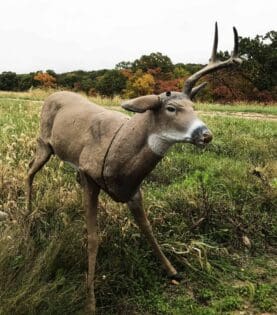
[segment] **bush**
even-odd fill
[[[2,74],[0,74],[0,90],[10,91],[14,91],[17,90],[18,86],[18,79],[16,73],[12,72],[8,71],[10,72],[2,72]]]
[[[95,87],[96,91],[103,95],[107,96],[112,97],[117,94],[120,94],[123,90],[125,88],[127,79],[120,71],[116,70],[109,70],[102,76],[98,78]]]

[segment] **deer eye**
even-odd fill
[[[174,112],[176,112],[176,108],[172,106],[168,106],[167,105],[166,110],[173,113]]]

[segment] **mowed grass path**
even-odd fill
[[[125,206],[113,202],[103,194],[100,201],[99,222],[101,242],[98,258],[96,280],[96,291],[99,314],[241,314],[276,313],[276,263],[274,249],[276,233],[277,185],[277,130],[275,121],[255,121],[232,117],[212,117],[203,115],[203,119],[214,133],[214,140],[207,149],[201,150],[190,145],[180,144],[173,147],[143,185],[146,209],[160,243],[180,272],[184,274],[185,280],[178,286],[170,285],[144,239],[140,234]],[[35,179],[34,213],[31,219],[26,220],[25,213],[24,180],[28,163],[33,155],[39,128],[39,115],[42,103],[36,101],[42,99],[45,94],[15,99],[16,95],[0,97],[0,210],[9,214],[10,221],[0,223],[0,314],[84,314],[86,263],[86,245],[80,186],[76,182],[74,169],[54,157]],[[119,99],[112,100],[96,100],[106,106],[117,106]],[[214,105],[202,105],[209,109]]]
[[[254,104],[240,103],[228,104],[224,105],[220,104],[196,103],[194,108],[198,111],[209,112],[223,112],[230,113],[234,112],[247,113],[254,113],[268,115],[273,115],[277,116],[277,103],[270,104],[258,103]],[[50,94],[55,92],[55,90],[47,90],[35,89],[30,92],[10,92],[0,91],[0,99],[7,100],[38,101],[42,101]],[[113,107],[120,106],[122,99],[117,96],[112,99],[108,98],[104,98],[97,96],[99,97],[89,97],[92,101],[103,106],[109,107]],[[85,95],[84,93],[81,94]]]

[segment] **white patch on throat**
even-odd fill
[[[153,152],[157,155],[160,156],[164,156],[166,152],[172,144],[168,141],[162,136],[158,134],[151,134],[148,138],[148,145],[152,151]]]

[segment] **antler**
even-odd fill
[[[186,80],[184,84],[183,93],[187,95],[191,99],[195,96],[197,92],[201,90],[207,83],[205,82],[196,87],[193,87],[199,79],[203,76],[207,74],[218,70],[223,68],[242,63],[242,61],[239,57],[238,52],[238,35],[237,31],[235,27],[233,27],[234,37],[234,48],[229,59],[225,61],[221,61],[217,59],[218,34],[217,21],[215,24],[215,31],[213,47],[212,54],[210,59],[208,65],[203,68],[192,75]]]

